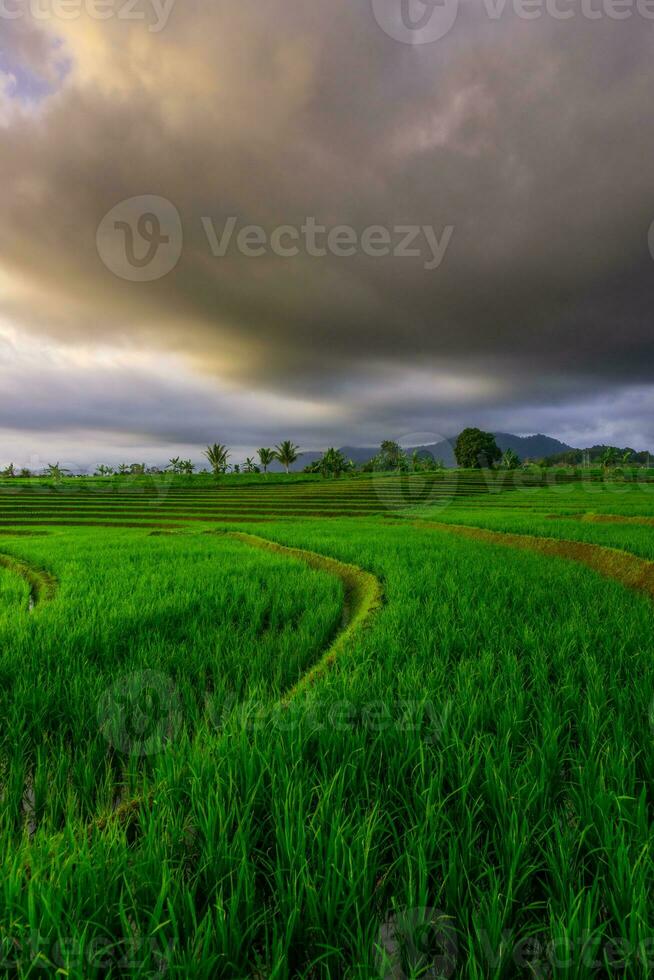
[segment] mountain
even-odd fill
[[[546,456],[568,451],[572,448],[554,438],[540,434],[529,436],[518,436],[513,434],[496,432],[494,435],[498,446],[503,452],[510,448],[522,459],[538,459]],[[441,459],[446,467],[455,467],[454,445],[456,437],[450,440],[430,445],[415,447],[419,450],[428,451],[436,459]],[[408,450],[410,456],[414,447]]]
[[[568,451],[574,448],[554,438],[540,434],[522,437],[506,433],[494,433],[498,446],[503,452],[510,448],[522,458],[536,459]]]
[[[498,446],[503,452],[510,448],[522,459],[537,459],[569,451],[573,448],[554,438],[541,434],[526,436],[517,436],[512,433],[494,433]],[[456,462],[453,449],[456,438],[433,444],[405,448],[409,456],[415,450],[428,452],[436,459],[441,459],[446,467],[456,467]],[[359,466],[375,456],[380,447],[366,447],[342,446],[341,451],[347,459],[351,459]],[[307,451],[302,453],[297,462],[291,469],[297,472],[321,457],[322,453],[318,451]],[[275,463],[271,470],[281,471],[282,467]]]

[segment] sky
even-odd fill
[[[202,447],[215,440],[232,446],[234,458],[288,437],[308,450],[334,445],[376,445],[385,437],[412,444],[453,436],[466,425],[521,434],[544,432],[578,447],[603,442],[654,450],[653,378],[654,220],[652,93],[654,89],[654,1],[646,0],[166,0],[0,0],[0,464],[41,466],[56,459],[76,469],[123,461],[160,463],[177,454],[200,460]]]

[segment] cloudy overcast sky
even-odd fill
[[[582,0],[524,4],[497,0],[428,0],[137,0],[0,0],[0,463],[36,464],[53,456],[76,466],[136,459],[159,462],[181,452],[195,456],[208,441],[227,442],[239,452],[289,437],[308,449],[343,443],[373,445],[383,437],[450,436],[467,424],[520,433],[546,432],[578,446],[603,441],[654,449],[653,350],[654,264],[647,239],[654,216],[654,4]],[[310,236],[307,224],[341,231]],[[396,252],[414,225],[410,246]]]

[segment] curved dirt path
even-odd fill
[[[32,565],[25,560],[10,555],[0,554],[0,566],[20,576],[28,583],[30,591],[29,608],[31,612],[39,603],[52,599],[56,592],[58,583],[55,577],[49,573]]]
[[[477,541],[523,550],[527,550],[553,557],[559,557],[578,562],[608,578],[615,580],[628,587],[645,593],[654,600],[654,562],[644,559],[625,551],[600,545],[566,539],[558,539],[490,530],[473,526],[424,521],[412,521],[416,528],[429,528],[454,534]]]
[[[549,514],[545,515],[548,520],[568,520],[583,523],[616,524],[622,524],[646,526],[654,526],[654,518],[645,516],[635,516],[602,514],[575,513],[571,514]]]
[[[382,584],[377,577],[361,568],[315,552],[285,546],[278,543],[246,532],[236,531],[210,531],[211,534],[221,534],[249,546],[300,560],[313,569],[324,571],[339,578],[344,587],[344,604],[339,630],[320,658],[276,703],[284,707],[304,690],[311,687],[333,667],[340,653],[354,635],[367,625],[371,617],[382,604],[383,596]],[[122,803],[110,814],[97,818],[89,824],[87,830],[89,834],[94,830],[105,831],[111,823],[118,823],[125,829],[136,820],[142,807],[148,804],[151,796],[131,799]]]
[[[339,578],[344,587],[344,607],[339,631],[321,657],[281,699],[281,703],[285,704],[308,687],[312,686],[333,666],[342,650],[354,634],[364,627],[374,612],[381,606],[383,593],[381,582],[372,574],[356,566],[311,551],[285,546],[264,538],[244,532],[227,532],[227,536],[250,546],[300,560],[314,569],[326,572]]]

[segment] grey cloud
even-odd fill
[[[377,434],[382,425],[451,426],[476,410],[506,426],[517,410],[526,430],[539,420],[556,422],[557,406],[585,405],[593,395],[649,383],[654,343],[650,326],[654,281],[646,234],[654,215],[654,128],[649,125],[652,86],[651,27],[640,22],[521,22],[511,16],[491,25],[476,6],[464,4],[457,26],[437,44],[414,48],[391,41],[376,25],[368,2],[299,4],[298,0],[209,4],[186,0],[176,6],[166,30],[153,36],[140,24],[61,25],[62,49],[72,66],[56,94],[42,101],[37,115],[16,116],[4,132],[11,149],[0,157],[0,265],[16,284],[0,302],[4,314],[25,330],[48,331],[61,342],[122,342],[181,353],[197,371],[249,387],[319,399],[349,410],[349,424]],[[246,258],[233,250],[223,259],[213,258],[200,222],[208,214],[219,226],[229,215],[270,228],[314,216],[325,225],[453,224],[455,235],[439,270],[426,272],[421,261],[393,258]],[[95,231],[103,215],[118,201],[142,193],[168,197],[182,214],[185,241],[181,262],[165,279],[151,284],[126,283],[110,275],[95,251]],[[413,400],[394,392],[393,372],[419,365],[438,373],[493,373],[497,389],[462,408],[420,389]],[[12,39],[13,58],[29,67],[52,34],[26,28]],[[96,397],[85,402],[66,392],[58,400],[57,425],[103,410]],[[208,431],[192,412],[183,434],[173,424],[147,429],[163,438]],[[370,399],[370,361],[386,365],[387,393]],[[142,414],[137,398],[124,424],[138,430]],[[248,429],[231,419],[235,438],[246,439]],[[15,426],[27,416],[8,407]],[[613,410],[631,411],[620,395]]]

